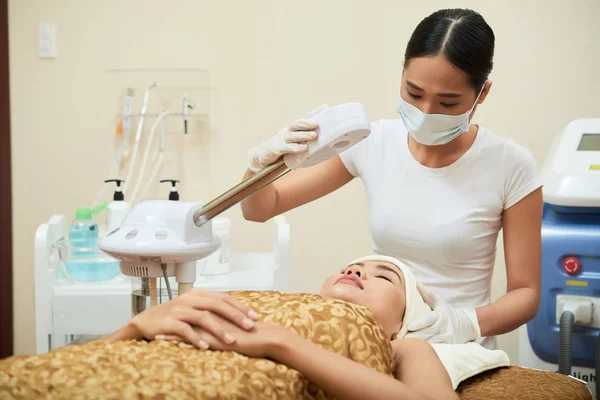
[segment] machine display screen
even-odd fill
[[[577,151],[600,151],[600,133],[586,134],[583,134],[578,147]]]

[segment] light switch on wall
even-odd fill
[[[56,58],[56,25],[48,23],[40,23],[39,26],[39,58]]]

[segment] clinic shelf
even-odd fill
[[[273,253],[232,253],[230,257],[231,271],[227,274],[212,276],[198,276],[194,286],[200,288],[219,291],[238,290],[269,290],[273,287],[274,279],[273,273],[277,266]],[[99,296],[107,294],[123,294],[127,296],[131,293],[131,278],[124,276],[120,276],[113,280],[105,282],[85,283],[75,282],[67,278],[57,281],[53,291],[54,296]]]
[[[132,317],[132,278],[121,275],[111,281],[94,283],[74,281],[61,272],[62,265],[54,250],[64,239],[67,223],[64,215],[52,216],[49,222],[39,226],[36,232],[34,267],[36,318],[36,353],[43,353],[55,348],[69,344],[78,336],[96,336],[100,337],[110,334],[126,324]],[[283,216],[274,217],[274,232],[272,252],[231,252],[230,257],[230,273],[210,276],[199,275],[195,283],[195,287],[218,291],[229,291],[246,290],[269,291],[274,290],[285,291],[289,290],[289,271],[290,267],[289,246],[289,226]]]
[[[57,282],[53,289],[53,302],[52,317],[54,328],[53,335],[99,335],[108,334],[115,331],[126,324],[131,318],[131,278],[124,276],[120,276],[114,280],[103,283],[80,283],[66,280]],[[268,291],[274,289],[274,272],[277,268],[274,255],[270,253],[232,253],[230,261],[231,265],[231,272],[225,275],[209,276],[198,276],[194,286],[200,288],[218,291],[241,290],[255,290]]]

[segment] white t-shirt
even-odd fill
[[[442,168],[429,168],[419,163],[409,151],[407,131],[402,121],[398,120],[381,120],[373,123],[370,137],[339,155],[349,172],[362,180],[368,196],[370,227],[376,253],[396,257],[410,267],[419,281],[456,307],[473,308],[490,304],[491,282],[496,252],[497,237],[502,225],[502,213],[542,185],[535,161],[530,152],[512,140],[499,136],[480,126],[473,145],[453,164]],[[496,348],[495,336],[478,340],[487,348]]]

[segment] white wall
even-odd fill
[[[211,76],[211,136],[206,145],[196,143],[186,149],[184,181],[181,188],[182,199],[207,200],[236,183],[244,172],[247,150],[318,104],[359,100],[367,105],[371,119],[394,118],[404,48],[414,27],[426,15],[449,4],[441,1],[416,2],[391,0],[353,1],[168,1],[13,0],[9,2],[13,179],[15,340],[17,354],[34,352],[34,319],[32,274],[33,240],[36,227],[58,212],[71,215],[77,207],[89,205],[113,158],[114,104],[116,94],[102,86],[107,68],[207,68]],[[477,122],[519,142],[532,151],[540,167],[554,135],[572,118],[600,116],[600,89],[598,48],[600,1],[580,0],[569,4],[560,0],[512,0],[500,2],[456,1],[452,5],[478,9],[496,32],[497,44],[492,93],[476,115]],[[366,199],[359,180],[332,195],[288,214],[292,229],[292,290],[316,291],[325,277],[351,258],[370,252]],[[238,206],[226,214],[233,219],[233,250],[266,250],[270,245],[271,225],[257,225],[243,220]],[[37,56],[37,25],[43,21],[57,24],[58,58],[44,61]],[[496,298],[506,289],[501,251],[492,288]],[[500,344],[516,361],[517,347],[516,334],[502,336]]]

